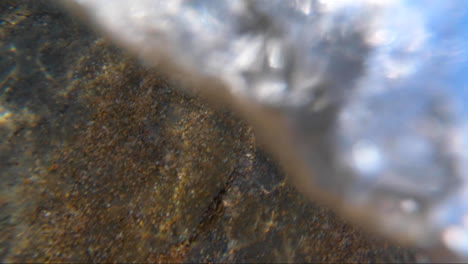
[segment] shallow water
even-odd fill
[[[426,248],[444,248],[463,258],[468,255],[466,212],[466,192],[467,98],[467,32],[468,10],[461,1],[450,3],[435,1],[327,1],[309,0],[287,1],[183,1],[161,2],[145,0],[135,1],[119,0],[111,8],[106,1],[64,1],[75,4],[71,8],[82,8],[86,18],[116,42],[152,65],[177,68],[181,77],[195,82],[189,88],[230,105],[252,122],[262,139],[296,181],[298,187],[312,199],[328,204],[357,223],[364,223],[374,230],[393,239]],[[225,85],[220,87],[215,83],[205,78],[214,78]]]
[[[336,216],[333,212],[306,199],[291,186],[277,163],[258,144],[251,128],[234,114],[222,108],[215,108],[194,97],[181,92],[181,83],[175,78],[162,74],[159,69],[148,69],[74,19],[61,9],[46,1],[2,1],[0,7],[0,262],[72,262],[152,262],[156,261],[179,262],[287,262],[379,262],[423,262],[429,260],[424,255],[368,235]]]

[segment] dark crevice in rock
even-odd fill
[[[196,228],[191,237],[188,238],[187,242],[187,246],[189,246],[198,239],[200,235],[208,231],[216,222],[222,215],[224,211],[223,200],[224,196],[230,188],[234,179],[236,178],[237,172],[237,168],[234,168],[229,174],[225,183],[222,189],[216,194],[207,208],[204,213],[202,219]]]

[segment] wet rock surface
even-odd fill
[[[182,93],[176,79],[163,75],[156,69],[147,69],[47,1],[1,1],[0,9],[0,262],[202,262],[403,262],[428,261],[424,256],[369,236],[335,216],[331,211],[308,201],[289,184],[287,178],[257,143],[250,127],[226,109],[211,107],[195,97]]]

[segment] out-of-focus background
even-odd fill
[[[414,250],[402,247],[372,236],[338,218],[334,213],[307,200],[288,183],[287,177],[256,141],[251,128],[227,109],[214,108],[192,96],[182,93],[176,77],[163,75],[156,69],[148,69],[65,12],[47,0],[2,0],[0,4],[0,262],[208,262],[428,262],[428,257]]]

